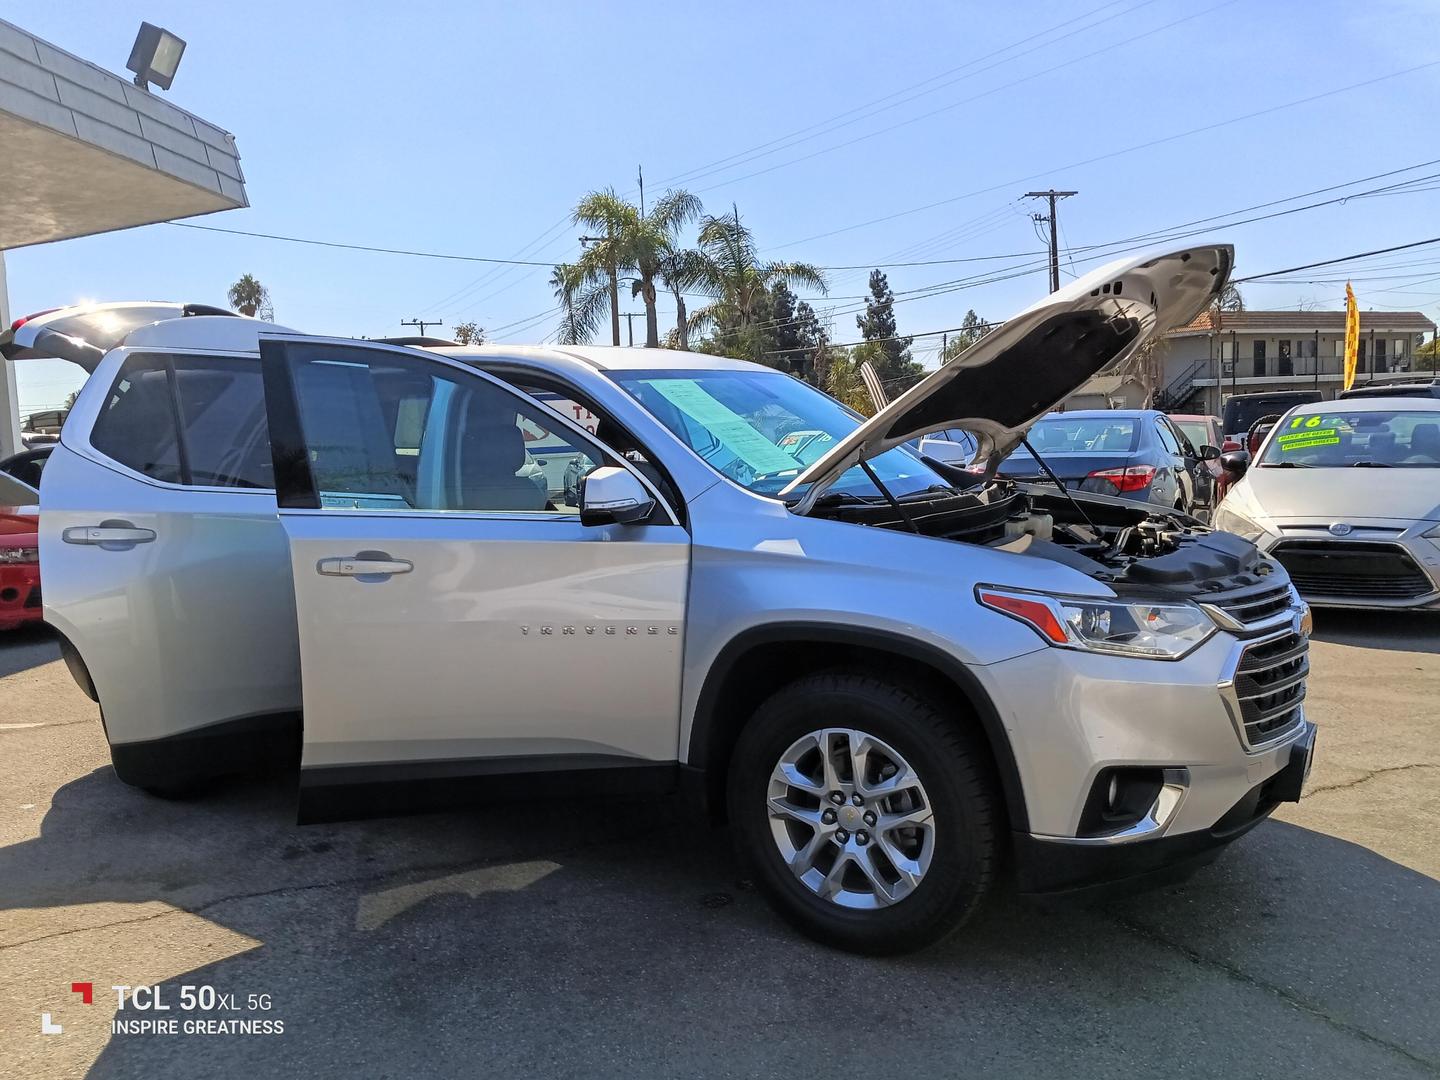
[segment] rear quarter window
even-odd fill
[[[158,481],[187,485],[270,489],[274,484],[265,414],[262,382],[258,362],[248,358],[142,355],[129,358],[102,408],[90,436],[91,447],[113,460]]]

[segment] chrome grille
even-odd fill
[[[1243,649],[1233,680],[1233,693],[1239,708],[1246,744],[1253,749],[1274,741],[1290,731],[1302,721],[1301,707],[1306,693],[1305,681],[1308,674],[1308,638],[1294,631],[1248,645]]]
[[[1271,618],[1289,609],[1293,603],[1289,584],[1283,581],[1274,583],[1266,581],[1261,584],[1199,597],[1202,603],[1220,610],[1244,628]]]

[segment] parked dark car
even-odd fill
[[[1195,472],[1201,465],[1200,455],[1186,456],[1184,442],[1165,413],[1153,410],[1098,410],[1052,413],[1036,423],[1029,433],[1029,441],[1057,477],[1073,489],[1177,508],[1189,512],[1195,504]],[[1024,447],[1019,448],[1000,464],[999,475],[1017,480],[1046,481],[1044,470]]]
[[[1259,438],[1251,436],[1253,427],[1265,417],[1282,415],[1297,406],[1321,401],[1324,395],[1318,390],[1282,391],[1233,395],[1226,400],[1223,409],[1222,424],[1225,440],[1221,451],[1246,450],[1253,455],[1258,450]]]
[[[1440,378],[1428,381],[1414,381],[1383,383],[1373,383],[1354,387],[1337,395],[1337,399],[1346,399],[1380,397],[1407,397],[1440,398]]]

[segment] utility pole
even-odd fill
[[[417,328],[419,336],[424,337],[426,326],[443,326],[443,320],[434,320],[413,319],[409,320],[401,320],[400,325],[405,326],[412,326]]]
[[[1057,200],[1076,195],[1077,191],[1059,191],[1052,189],[1045,191],[1029,191],[1023,197],[1029,198],[1043,198],[1048,200],[1049,211],[1048,215],[1035,213],[1031,218],[1037,223],[1049,221],[1050,283],[1051,293],[1059,290],[1059,268]]]
[[[614,260],[613,231],[607,230],[607,237],[597,237],[583,236],[579,238],[582,245],[592,243],[609,242],[607,253],[611,256],[608,260],[609,294],[612,331],[612,345],[619,347],[620,339],[618,301],[618,268]]]
[[[643,177],[643,166],[637,165],[637,177],[639,189],[639,205],[640,215],[643,220],[645,214],[644,182]]]
[[[628,343],[629,347],[634,347],[633,323],[633,319],[638,317],[645,318],[645,312],[635,313],[628,312],[620,314],[625,318],[627,323]]]

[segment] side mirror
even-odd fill
[[[1214,461],[1221,459],[1221,449],[1209,444],[1204,444],[1199,449],[1198,454],[1200,461]]]
[[[602,466],[594,469],[581,479],[579,499],[581,523],[586,526],[634,523],[648,518],[654,507],[654,501],[638,479],[625,469],[613,466]]]
[[[925,437],[920,440],[919,451],[922,455],[949,465],[962,468],[970,463],[974,453],[974,447],[950,439],[935,437]]]
[[[1219,455],[1221,466],[1232,479],[1238,479],[1244,475],[1250,463],[1250,453],[1244,450],[1237,450]]]

